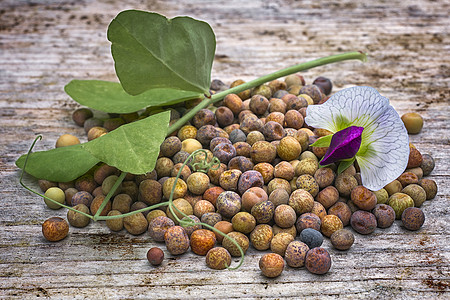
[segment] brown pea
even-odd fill
[[[327,215],[323,219],[322,218],[320,231],[327,237],[331,237],[331,236],[334,232],[343,228],[343,224],[341,220],[337,216],[333,215]]]
[[[67,215],[67,219],[70,225],[80,228],[85,227],[89,224],[91,219],[88,217],[77,212],[70,210],[68,210]],[[79,204],[73,207],[73,208],[87,214],[89,214],[89,208],[84,204]]]
[[[326,209],[330,208],[332,206],[338,201],[339,197],[339,193],[337,189],[333,186],[328,186],[321,190],[317,195],[315,200],[322,204],[325,208]]]
[[[374,193],[365,187],[361,185],[356,187],[351,191],[351,199],[356,206],[360,209],[364,210],[369,211],[373,209],[377,203],[377,199]]]
[[[259,263],[259,267],[265,277],[273,278],[276,277],[280,275],[284,269],[285,264],[282,256],[278,254],[274,253],[268,253],[264,255],[260,259]]]
[[[190,245],[191,249],[195,254],[200,255],[206,255],[209,250],[213,248],[216,241],[215,233],[211,231],[206,229],[198,229],[193,232],[190,237]]]
[[[396,179],[402,184],[403,188],[410,184],[417,184],[419,180],[416,174],[415,174],[411,172],[404,172]]]
[[[135,235],[139,235],[143,233],[147,230],[148,226],[148,224],[147,220],[144,215],[145,214],[139,213],[124,217],[123,224],[125,228],[130,234]]]
[[[63,239],[68,235],[69,229],[69,225],[66,220],[63,219],[59,217],[52,217],[48,219],[42,224],[42,232],[45,238],[49,241],[54,242],[59,241]]]
[[[218,247],[210,249],[206,255],[206,263],[209,268],[217,270],[222,270],[230,266],[231,262],[231,256],[230,254],[225,248],[221,247]]]

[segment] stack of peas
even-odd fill
[[[325,274],[331,268],[331,258],[327,250],[321,247],[324,237],[330,238],[331,243],[337,250],[348,250],[354,242],[353,230],[363,235],[372,233],[376,228],[388,228],[399,218],[407,230],[418,230],[424,222],[424,215],[420,208],[423,202],[434,198],[438,188],[434,181],[424,178],[434,169],[434,160],[429,154],[422,154],[412,144],[407,168],[401,176],[378,191],[371,191],[362,186],[357,163],[338,175],[336,166],[319,167],[318,163],[328,148],[310,146],[316,139],[332,133],[326,130],[313,128],[304,123],[307,106],[325,103],[333,87],[329,79],[320,76],[307,85],[301,75],[295,74],[237,94],[230,94],[213,106],[200,110],[190,122],[166,138],[160,148],[160,154],[154,170],[144,175],[128,174],[100,215],[120,215],[166,201],[169,197],[172,187],[176,184],[173,205],[194,221],[207,223],[235,240],[245,253],[250,246],[258,250],[272,250],[260,258],[259,266],[264,276],[273,277],[280,275],[286,264],[294,268],[303,267],[315,274]],[[167,250],[171,255],[181,255],[190,249],[196,254],[206,256],[206,264],[212,269],[223,269],[230,265],[232,256],[241,256],[239,249],[226,238],[200,226],[180,227],[167,206],[162,208],[106,221],[106,225],[115,232],[125,229],[134,236],[147,232],[155,242],[165,242]],[[94,215],[105,197],[118,178],[119,170],[105,164],[100,164],[73,182],[59,183],[39,180],[39,184],[46,196],[84,212]],[[85,130],[90,141],[122,125],[159,112],[149,109],[139,113],[112,115],[106,120],[97,119],[88,108],[79,108],[73,114],[73,120]],[[184,166],[177,181],[176,175],[189,155],[199,149],[205,149],[206,159],[210,161],[214,155],[220,160],[220,168],[204,173],[195,171],[190,164]],[[90,218],[68,210],[67,220],[73,227],[85,227],[90,223]],[[191,101],[171,109],[171,124],[198,102]],[[149,250],[147,258],[154,265],[161,264],[165,253],[156,247]],[[418,123],[423,119],[405,114],[402,118],[409,132],[417,131]],[[63,234],[55,230],[43,233],[49,240],[58,241],[67,235],[68,226],[62,225]],[[78,138],[65,134],[58,139],[56,147],[79,143]],[[214,79],[211,86],[213,92],[229,88],[222,82]],[[204,154],[194,158],[192,163],[205,159]],[[45,201],[50,208],[59,209],[58,205]],[[243,80],[236,80],[230,87],[242,84]]]

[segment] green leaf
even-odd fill
[[[168,88],[154,88],[136,96],[132,96],[124,91],[120,83],[114,82],[95,80],[73,80],[65,86],[65,92],[77,102],[85,106],[102,111],[110,113],[128,113],[135,112],[146,107],[150,106],[169,105],[192,99],[198,98],[204,95],[197,92],[185,91]]]
[[[67,182],[75,179],[84,174],[100,161],[82,148],[81,144],[71,146],[56,148],[51,150],[34,152],[30,154],[25,170],[25,172],[39,179],[44,179],[57,182]],[[27,155],[28,154],[22,156],[16,161],[16,165],[20,168],[23,169]]]
[[[331,133],[330,135],[324,136],[315,141],[314,143],[309,146],[316,147],[329,147],[333,135]]]
[[[160,14],[134,10],[120,12],[108,27],[108,39],[112,42],[111,49],[115,64],[116,73],[125,91],[132,95],[137,95],[153,88],[171,88],[200,93],[205,93],[209,92],[211,70],[215,52],[215,34],[207,23],[187,17],[179,17],[168,19]]]
[[[337,173],[340,174],[353,164],[356,158],[354,157],[352,158],[347,160],[343,160],[339,162],[339,164],[338,168]]]
[[[160,150],[160,146],[166,136],[170,118],[170,112],[166,111],[129,124],[124,125],[102,136],[82,145],[82,147],[103,162],[111,166],[115,166],[122,171],[134,174],[143,174],[153,170]]]

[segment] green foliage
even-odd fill
[[[345,160],[341,160],[339,163],[338,169],[337,172],[339,174],[346,170],[349,167],[353,164],[356,158],[354,156],[353,158]]]
[[[116,166],[120,171],[136,174],[143,174],[152,171],[155,165],[160,149],[160,144],[165,140],[170,119],[170,111],[163,112],[129,124],[124,125],[102,136],[82,145],[82,148],[86,150],[101,161],[111,166]]]
[[[179,17],[168,19],[160,14],[134,10],[120,12],[108,27],[108,38],[112,43],[111,48],[117,75],[125,91],[132,95],[137,95],[153,88],[166,88],[203,93],[208,93],[210,84],[210,77],[215,51],[215,36],[211,28],[207,23],[187,17]]]
[[[65,92],[73,98],[77,102],[82,105],[98,110],[110,113],[130,113],[138,111],[149,106],[169,105],[178,103],[187,100],[198,98],[204,95],[196,92],[186,91],[168,88],[155,88],[135,96],[130,95],[124,91],[120,83],[106,81],[92,80],[73,80],[65,86]]]
[[[75,179],[84,174],[99,162],[99,159],[98,159],[82,148],[81,144],[71,146],[56,148],[51,150],[34,152],[29,154],[25,171],[29,174],[39,179],[44,179],[57,182],[67,182]],[[27,155],[23,155],[16,161],[16,165],[20,168],[23,169]]]
[[[330,135],[324,136],[315,141],[314,143],[309,146],[318,147],[329,147],[333,135],[331,133]]]

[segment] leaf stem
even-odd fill
[[[127,174],[127,172],[122,172],[110,190],[101,204],[93,218],[96,222],[97,221],[104,208],[115,192],[124,179]]]
[[[302,63],[283,69],[231,88],[213,95],[209,98],[205,97],[201,102],[168,128],[168,135],[180,128],[196,114],[200,110],[207,107],[211,104],[221,100],[227,95],[233,93],[238,93],[276,79],[295,73],[316,67],[337,62],[356,59],[364,62],[367,61],[367,56],[365,53],[358,51],[354,51],[325,57]]]

